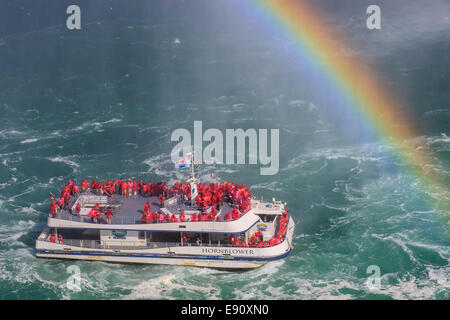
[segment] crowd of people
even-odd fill
[[[182,199],[195,201],[200,211],[192,214],[188,217],[181,211],[179,215],[165,213],[160,210],[152,212],[149,200],[145,203],[141,221],[145,223],[150,223],[210,221],[221,221],[218,211],[226,200],[233,209],[224,215],[224,221],[230,221],[237,220],[252,208],[250,204],[252,195],[247,186],[229,182],[204,184],[200,183],[197,184],[198,193],[195,199],[191,199],[191,184],[176,182],[172,187],[168,188],[167,184],[162,182],[154,182],[146,183],[141,180],[123,179],[103,181],[91,180],[81,180],[81,192],[91,191],[101,195],[105,194],[111,196],[118,194],[123,196],[140,195],[146,197],[157,196],[162,208],[166,197],[170,198],[176,195],[180,195]],[[241,243],[235,236],[229,238],[230,244],[241,247],[270,247],[282,242],[286,233],[286,229],[289,216],[286,210],[281,214],[278,231],[269,241],[263,241],[261,229],[251,236],[247,244],[244,239]],[[77,196],[80,191],[77,181],[69,179],[67,184],[62,189],[58,199],[51,194],[53,200],[50,205],[50,215],[55,216],[58,209],[67,209],[72,196]],[[103,212],[98,203],[86,214],[94,221],[100,222],[103,214],[110,224],[113,213],[112,209],[108,208]],[[79,202],[75,208],[79,216],[81,209]]]
[[[100,223],[103,212],[102,211],[99,204],[98,203],[88,212],[87,216],[91,218],[93,220],[91,221],[96,221],[99,223]],[[113,212],[111,208],[107,208],[105,212],[104,211],[104,216],[105,216],[108,223],[111,223],[111,217],[113,216]],[[79,215],[79,208],[82,206],[78,207],[79,203],[77,204],[76,210],[78,213]]]
[[[51,216],[55,216],[59,207],[59,209],[67,208],[69,205],[71,196],[75,196],[78,195],[79,191],[79,187],[75,180],[75,182],[74,182],[70,179],[69,179],[67,184],[63,187],[60,193],[60,197],[57,199],[54,195],[50,193],[51,196],[53,200],[50,205],[50,214]]]
[[[152,182],[146,183],[141,180],[136,181],[131,179],[125,180],[121,179],[115,180],[109,180],[105,182],[94,180],[90,181],[85,179],[81,181],[81,191],[76,180],[69,179],[68,182],[61,191],[59,199],[51,195],[54,200],[51,205],[50,213],[55,214],[57,208],[67,208],[70,202],[71,196],[77,196],[80,191],[84,192],[90,189],[95,194],[112,196],[115,194],[119,194],[123,196],[139,195],[147,197],[152,196],[157,196],[162,207],[166,198],[181,194],[184,199],[191,200],[191,186],[187,183],[181,183],[177,182],[169,189],[166,183],[160,182]],[[220,184],[210,183],[209,185],[201,183],[197,184],[198,192],[197,196],[193,200],[204,212],[210,207],[215,207],[220,208],[224,200],[231,202],[238,209],[230,217],[231,220],[237,218],[250,209],[251,192],[247,189],[245,185],[239,185],[235,183],[225,182]]]
[[[51,233],[48,237],[48,241],[53,243],[57,243],[62,244],[63,242],[63,238],[61,234],[58,234],[57,238],[54,233]]]
[[[83,180],[81,183],[81,191],[85,191],[90,188],[94,193],[101,195],[105,194],[111,196],[115,194],[119,194],[123,196],[130,196],[139,194],[143,196],[159,196],[162,194],[166,195],[168,192],[168,188],[166,184],[162,182],[154,182],[146,183],[142,180],[134,180],[130,179],[126,180],[122,179],[113,180],[109,179],[108,181],[104,182],[93,179],[90,183],[89,180]]]
[[[244,238],[241,243],[234,235],[229,237],[229,242],[233,245],[239,247],[259,247],[257,248],[271,247],[281,243],[286,235],[287,228],[287,224],[289,219],[289,215],[286,209],[280,217],[279,223],[279,227],[276,233],[272,237],[271,239],[264,241],[263,234],[261,230],[259,230],[252,235],[251,235],[247,245]]]
[[[201,211],[192,214],[187,218],[182,211],[177,217],[175,214],[165,214],[162,212],[151,212],[151,206],[148,201],[145,205],[141,221],[145,223],[182,222],[189,221],[193,222],[198,221],[220,221],[220,217],[217,210],[220,209],[224,201],[228,201],[235,208],[224,215],[224,221],[230,221],[238,219],[248,211],[250,210],[251,192],[247,189],[245,185],[238,185],[233,183],[225,182],[221,184],[210,183],[209,185],[201,183],[197,184],[198,193],[194,200]],[[176,195],[180,195],[187,199],[191,198],[191,189],[189,184],[176,182],[167,192],[164,191],[166,188],[164,183],[159,188],[157,184],[149,184],[150,189],[146,189],[146,195],[149,191],[152,195],[159,193],[158,198],[162,208],[167,193],[169,197]]]

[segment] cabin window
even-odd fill
[[[260,219],[264,222],[269,223],[273,222],[276,216],[277,215],[266,215],[262,214],[258,216],[260,217]]]
[[[181,241],[179,232],[153,232],[152,235],[152,241],[155,242],[167,242],[178,243]]]
[[[145,232],[144,231],[140,231],[138,234],[138,239],[140,240],[144,240],[145,238]]]

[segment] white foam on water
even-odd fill
[[[124,143],[124,145],[129,146],[131,146],[135,148],[136,150],[138,147],[138,145],[134,143]]]
[[[14,136],[21,135],[24,133],[16,130],[1,130],[0,133],[0,137],[5,138],[9,138],[10,136]]]
[[[282,192],[283,190],[283,188],[279,186],[283,185],[279,182],[277,181],[273,181],[269,183],[263,183],[257,184],[250,186],[251,191],[252,190],[257,189],[269,190],[275,192]]]
[[[101,122],[93,121],[91,121],[85,122],[79,126],[78,126],[71,130],[76,131],[82,131],[88,128],[92,128],[92,130],[90,132],[101,129],[103,126],[108,124],[113,123],[121,122],[122,120],[123,119],[114,118],[106,121]]]
[[[0,239],[0,243],[5,244],[17,246],[26,247],[26,245],[22,242],[17,240],[21,237],[28,232],[17,232],[13,234],[14,235],[3,237],[3,235]]]
[[[395,233],[384,237],[377,234],[371,234],[371,237],[385,241],[391,241],[401,247],[405,253],[407,253],[411,260],[415,262],[419,263],[415,257],[412,250],[407,246],[417,247],[427,249],[434,252],[438,254],[442,259],[447,261],[450,266],[450,247],[443,245],[441,246],[437,245],[427,244],[409,239],[407,236],[401,233]]]
[[[307,104],[307,102],[303,100],[299,99],[297,100],[292,100],[287,103],[291,106],[293,106],[300,107],[306,104]]]
[[[33,230],[32,229],[36,226],[36,222],[30,220],[24,221],[26,220],[21,220],[17,222],[12,222],[14,223],[9,225],[5,224],[1,224],[0,227],[0,236],[6,234],[10,233],[14,233]]]
[[[32,221],[28,220],[29,221],[20,221],[11,225],[2,225],[0,228],[0,243],[5,244],[17,246],[27,248],[29,247],[26,244],[19,240],[22,236],[33,230],[36,225],[36,223]],[[0,254],[3,257],[7,252],[2,251]]]
[[[18,210],[19,212],[26,213],[28,215],[39,216],[43,213],[33,208],[33,205],[29,206],[31,207],[23,207]]]
[[[31,139],[26,139],[21,141],[20,143],[23,144],[35,142],[39,140],[38,138],[29,138]]]
[[[197,295],[206,296],[210,299],[219,299],[220,289],[215,287],[210,283],[204,283],[201,285],[194,284],[187,281],[186,278],[193,275],[188,271],[182,274],[181,269],[174,268],[175,273],[157,276],[157,277],[142,282],[137,285],[132,287],[132,293],[122,298],[127,299],[175,299],[174,295],[177,293],[185,297],[193,296]]]
[[[312,160],[324,160],[322,159],[331,160],[346,159],[355,160],[358,165],[355,169],[365,162],[378,162],[383,161],[384,158],[379,154],[382,150],[378,150],[381,145],[375,144],[368,144],[361,146],[356,146],[337,148],[327,148],[314,150],[300,154],[289,161],[286,167],[280,170],[283,171],[292,169],[304,166],[307,163]]]
[[[380,288],[376,288],[369,291],[370,293],[387,295],[397,300],[424,300],[435,299],[437,294],[441,292],[447,292],[447,298],[450,294],[450,284],[449,280],[450,272],[449,266],[443,269],[437,269],[430,267],[426,267],[427,277],[423,278],[418,278],[413,275],[409,274],[404,275],[403,277],[399,279],[397,274],[390,274],[382,276]],[[387,284],[389,278],[397,280],[395,284]]]
[[[289,299],[293,300],[298,299],[330,300],[351,299],[355,297],[352,294],[339,292],[339,290],[346,289],[361,291],[360,286],[351,283],[346,280],[338,278],[332,281],[304,279],[296,275],[284,275],[284,279],[288,281],[290,289],[288,290],[281,286],[274,287],[272,284],[260,283],[242,288],[236,288],[233,292],[235,299],[241,300],[262,299],[260,300],[274,299],[285,300]]]
[[[276,277],[275,274],[279,271],[280,267],[286,262],[283,260],[275,260],[277,261],[272,261],[256,269],[247,272],[241,277],[237,277],[235,273],[225,274],[221,276],[223,282],[232,282],[234,283],[242,281],[245,282],[251,281],[247,284],[235,285],[236,289],[232,292],[236,295],[236,298],[244,298],[245,294],[251,293],[252,297],[255,298],[253,294],[254,292],[259,291],[261,287],[266,287],[268,283]],[[257,297],[260,298],[259,294]]]
[[[67,157],[64,157],[56,156],[58,157],[46,158],[47,159],[53,162],[61,162],[66,164],[73,168],[79,168],[79,164],[69,159],[71,158]]]
[[[450,110],[446,109],[434,109],[436,110],[431,110],[424,113],[424,114],[428,116],[432,115],[430,116],[439,115],[445,115],[450,114]]]
[[[342,278],[337,278],[333,280],[311,280],[299,278],[293,279],[293,283],[298,289],[288,298],[293,299],[305,299],[328,300],[346,300],[354,298],[354,296],[348,293],[344,294],[338,290],[349,289],[355,290],[357,291],[361,291],[361,287]]]

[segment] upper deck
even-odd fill
[[[236,220],[225,221],[225,215],[235,208],[225,200],[217,211],[220,221],[191,221],[190,216],[194,212],[199,214],[200,210],[197,206],[191,207],[187,201],[172,198],[165,200],[165,205],[162,209],[157,196],[143,196],[139,195],[123,196],[116,194],[112,197],[108,196],[99,196],[87,191],[72,199],[68,209],[58,210],[55,216],[48,216],[48,227],[64,228],[99,229],[107,230],[114,229],[120,229],[144,231],[173,231],[224,233],[238,233],[247,231],[261,219],[257,214],[281,214],[283,206],[259,201],[252,199],[251,204],[251,209]],[[181,211],[186,215],[186,222],[147,223],[140,221],[147,201],[151,204],[151,211],[169,213],[179,218]],[[97,202],[101,208],[111,208],[114,214],[108,222],[104,214],[99,221],[92,219],[86,215]],[[82,206],[80,215],[76,214],[75,207],[80,202]]]

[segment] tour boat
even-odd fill
[[[256,268],[268,262],[287,257],[292,249],[292,241],[294,230],[294,221],[287,211],[285,203],[276,200],[268,201],[259,200],[243,185],[227,182],[203,184],[195,177],[192,161],[192,177],[185,182],[175,184],[170,188],[164,183],[149,183],[128,179],[103,182],[82,180],[80,184],[71,180],[62,188],[60,199],[50,194],[54,200],[51,205],[47,225],[36,241],[36,256],[43,258],[74,259],[126,263],[161,264],[206,267],[222,269],[247,269]]]

